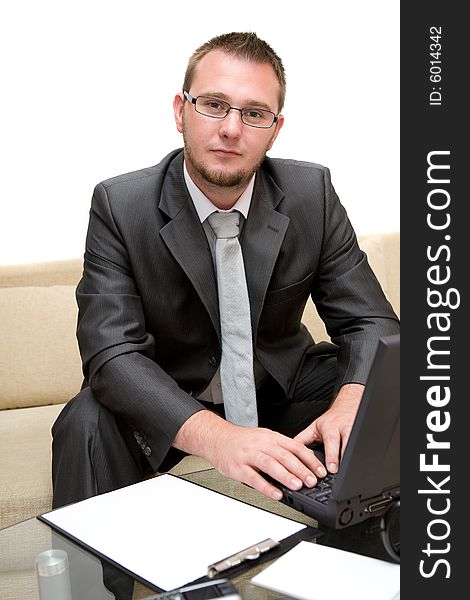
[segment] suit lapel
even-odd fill
[[[282,191],[271,178],[261,168],[257,174],[255,187],[247,220],[244,225],[240,239],[243,253],[248,290],[250,300],[252,325],[255,337],[263,305],[266,293],[272,274],[290,219],[275,209],[284,196]]]
[[[184,181],[183,170],[183,152],[172,161],[166,174],[160,197],[159,208],[172,219],[161,229],[160,234],[175,259],[184,271],[204,304],[219,336],[220,332],[217,287],[211,252],[204,232]],[[263,168],[258,171],[249,213],[240,237],[244,260],[248,291],[250,299],[252,327],[255,336],[269,283],[290,219],[275,209],[285,195]]]
[[[172,219],[160,230],[160,235],[175,259],[184,271],[204,304],[214,325],[216,332],[220,335],[217,289],[212,257],[205,233],[202,227],[184,181],[183,170],[183,154],[181,153],[171,163],[166,175],[161,193],[159,208]]]

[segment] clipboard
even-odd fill
[[[233,577],[252,566],[281,555],[302,540],[311,540],[321,534],[319,530],[275,514],[170,474],[166,474],[46,513],[37,518],[88,551],[118,568],[156,591],[168,591],[187,584],[205,581],[214,576]]]

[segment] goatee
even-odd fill
[[[183,137],[185,145],[185,158],[192,166],[195,172],[208,184],[221,188],[240,188],[247,185],[264,160],[265,154],[254,166],[244,169],[240,169],[234,172],[223,171],[223,168],[217,169],[210,169],[207,164],[195,157],[190,144],[183,132]]]

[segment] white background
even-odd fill
[[[3,4],[0,13],[1,96],[0,263],[9,264],[82,257],[91,196],[95,184],[111,176],[155,164],[171,150],[183,144],[173,122],[172,99],[180,89],[189,55],[211,36],[231,31],[256,31],[282,57],[287,73],[287,97],[284,111],[285,125],[270,155],[318,162],[331,168],[333,182],[358,233],[399,230],[399,2],[391,0],[319,1],[236,0],[231,2],[132,0],[18,0]]]

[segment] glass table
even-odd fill
[[[154,597],[156,592],[117,568],[92,554],[58,533],[37,518],[33,518],[0,530],[0,587],[2,600],[15,600],[24,599],[39,600],[39,595],[34,560],[37,554],[51,548],[59,548],[67,551],[73,600],[145,600]],[[318,525],[314,520],[284,504],[269,499],[247,486],[224,478],[214,469],[206,469],[179,476],[185,479],[259,507],[303,523],[313,528],[312,542],[328,545],[385,560],[393,561],[383,544],[379,518],[372,518],[358,525],[338,531],[320,529],[321,535],[315,538],[318,533]],[[226,575],[234,582],[243,600],[279,600],[285,596],[252,584],[251,579],[273,561],[268,560],[261,563],[256,561],[240,574]]]

